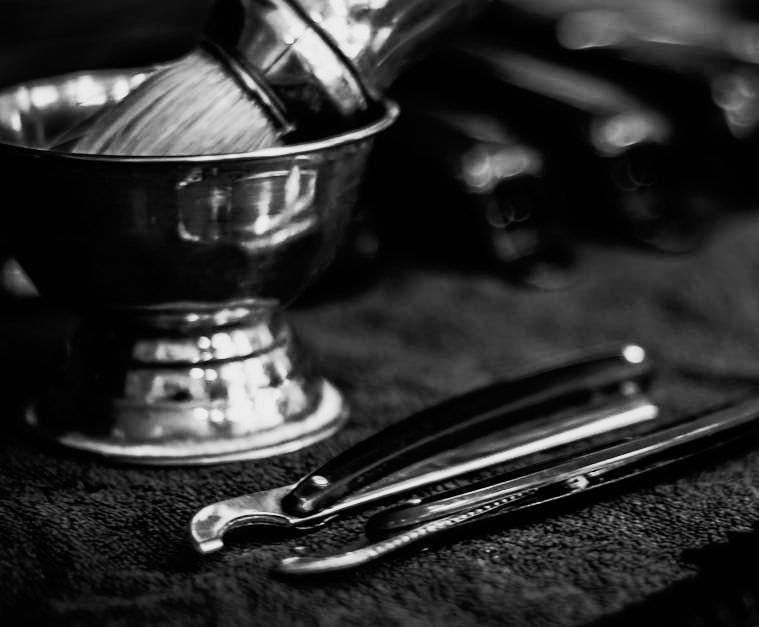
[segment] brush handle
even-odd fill
[[[213,0],[110,0],[104,2],[88,0],[0,0],[0,85],[9,85],[20,81],[80,70],[146,65],[166,60],[187,52],[196,45],[204,29],[213,5]]]
[[[227,66],[243,87],[249,87],[252,79],[258,96],[262,87],[270,91],[262,101],[274,120],[288,120],[290,125],[280,125],[291,141],[303,141],[345,131],[364,121],[381,90],[394,78],[408,59],[421,51],[431,38],[462,24],[487,4],[489,0],[387,0],[371,3],[360,0],[219,0],[207,32],[208,40],[227,54]]]
[[[363,0],[297,0],[312,21],[333,40],[342,53],[356,68],[366,84],[380,92],[387,88],[403,70],[411,62],[428,48],[434,40],[471,22],[487,5],[490,0],[385,0],[381,2],[367,2]]]

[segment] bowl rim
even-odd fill
[[[231,153],[173,156],[140,156],[100,155],[69,152],[24,146],[0,141],[0,153],[21,153],[27,156],[49,159],[57,159],[105,164],[154,164],[177,165],[213,163],[214,164],[293,157],[316,152],[323,152],[369,139],[391,126],[399,116],[400,109],[397,103],[388,99],[379,99],[374,102],[381,106],[376,108],[378,116],[374,121],[355,129],[318,140],[272,147],[244,153]]]

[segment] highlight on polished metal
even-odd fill
[[[341,393],[314,371],[280,312],[330,261],[352,208],[374,136],[392,123],[398,112],[392,103],[379,103],[370,124],[323,140],[243,154],[178,157],[112,157],[67,153],[94,114],[129,93],[147,74],[136,70],[79,73],[13,87],[0,92],[0,162],[9,185],[5,218],[14,254],[42,294],[67,305],[81,315],[81,326],[71,339],[65,374],[27,413],[30,426],[66,446],[140,464],[194,464],[264,457],[297,449],[333,434],[347,416]]]
[[[275,569],[280,575],[297,576],[310,576],[356,568],[384,557],[406,547],[424,542],[427,538],[467,526],[478,521],[503,517],[506,525],[509,516],[530,509],[538,510],[546,505],[613,486],[622,486],[631,480],[688,460],[702,458],[718,449],[751,436],[756,437],[756,424],[759,419],[759,398],[753,397],[720,410],[687,419],[672,426],[591,451],[580,456],[526,472],[518,476],[497,477],[484,485],[478,483],[470,488],[455,489],[379,512],[366,522],[367,534],[349,545],[326,554],[296,555],[282,559]]]
[[[531,455],[656,420],[658,408],[643,394],[652,377],[653,366],[642,346],[628,345],[614,350],[589,353],[519,378],[502,380],[413,414],[347,449],[295,483],[223,500],[203,507],[192,518],[189,531],[195,548],[204,555],[222,549],[224,535],[232,529],[249,525],[272,525],[299,531],[315,528],[333,519],[399,495]],[[557,406],[565,410],[557,414]]]
[[[206,34],[216,50],[221,48],[225,61],[232,60],[230,68],[241,84],[252,87],[256,98],[260,100],[259,86],[272,92],[264,99],[264,108],[285,132],[292,132],[300,139],[312,139],[313,131],[328,127],[343,130],[349,125],[365,120],[367,111],[371,112],[376,95],[383,92],[398,76],[408,61],[429,46],[430,41],[440,37],[477,16],[488,4],[488,0],[447,0],[436,2],[425,0],[317,0],[266,0],[243,0],[219,6]]]
[[[301,531],[315,528],[335,518],[426,486],[441,484],[445,481],[537,453],[548,451],[563,445],[654,420],[658,415],[658,407],[643,396],[636,395],[619,403],[563,417],[550,427],[524,431],[510,439],[502,437],[442,455],[427,467],[416,469],[419,473],[408,477],[400,475],[396,481],[352,494],[335,504],[309,515],[299,516],[283,511],[282,502],[298,484],[293,484],[227,500],[207,506],[196,514],[191,523],[191,536],[196,549],[204,555],[223,549],[223,536],[232,529],[255,524],[272,525]]]

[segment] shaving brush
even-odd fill
[[[368,120],[378,97],[404,67],[437,36],[465,23],[487,4],[485,0],[220,0],[209,22],[203,45],[182,59],[161,68],[95,122],[74,147],[74,151],[101,154],[153,156],[244,153],[280,144],[316,140],[354,128]]]

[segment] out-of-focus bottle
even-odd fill
[[[429,85],[427,90],[397,90],[395,95],[401,103],[403,113],[395,128],[379,142],[375,169],[372,173],[373,191],[384,198],[381,222],[386,243],[404,256],[465,269],[480,266],[510,282],[543,289],[561,289],[574,278],[571,270],[575,256],[568,234],[563,228],[566,216],[562,209],[562,196],[541,152],[526,142],[503,121],[465,99],[445,98]]]
[[[700,155],[702,168],[693,177],[711,182],[720,195],[729,197],[757,191],[753,169],[747,166],[759,145],[759,23],[745,18],[750,13],[745,5],[740,12],[736,2],[707,0],[641,0],[637,2],[621,2],[617,0],[592,0],[579,2],[574,0],[496,0],[488,23],[496,36],[520,46],[562,49],[571,63],[621,82],[640,93],[669,115],[675,126],[676,142],[686,154]]]
[[[693,166],[687,154],[680,151],[676,142],[673,122],[665,112],[624,85],[567,63],[549,53],[537,53],[507,46],[497,39],[480,36],[459,42],[423,68],[417,80],[428,80],[433,73],[444,73],[450,82],[496,108],[500,116],[520,131],[527,140],[560,163],[564,188],[568,191],[574,222],[606,238],[621,238],[667,252],[687,252],[702,242],[708,222],[698,186],[693,184]]]

